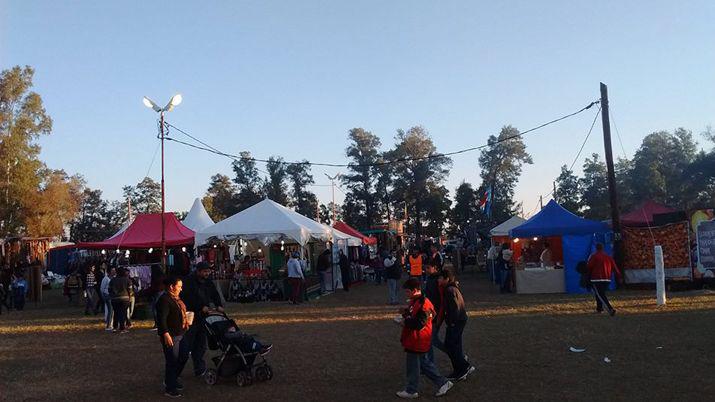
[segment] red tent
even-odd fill
[[[133,222],[128,226],[126,230],[102,242],[82,243],[77,244],[76,247],[82,249],[140,249],[161,247],[161,213],[156,213],[152,214],[143,214],[137,215]],[[167,247],[188,246],[193,245],[194,241],[194,232],[182,224],[173,213],[168,212],[164,214],[165,227],[165,242]]]
[[[648,226],[654,222],[654,216],[660,214],[672,213],[677,211],[664,205],[649,200],[644,202],[629,212],[621,216],[621,223],[626,226]]]
[[[336,229],[346,234],[362,239],[363,244],[370,245],[377,244],[377,238],[367,236],[343,222],[342,221],[338,221],[332,226]]]

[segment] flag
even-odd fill
[[[491,185],[487,187],[478,204],[480,210],[488,216],[490,216],[491,212],[492,194],[492,189]]]

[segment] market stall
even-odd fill
[[[510,230],[511,238],[549,242],[551,248],[554,266],[530,265],[523,262],[517,264],[515,275],[518,293],[583,293],[587,291],[580,287],[580,275],[576,270],[577,264],[581,261],[586,261],[595,248],[597,242],[603,243],[609,253],[611,249],[610,240],[611,232],[605,223],[583,219],[571,213],[552,200],[539,212],[524,223]]]

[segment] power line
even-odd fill
[[[611,104],[609,104],[610,110],[610,119],[613,123],[617,136],[623,155],[624,159],[627,159],[627,155],[616,123],[614,114],[613,109]]]
[[[452,152],[433,154],[422,157],[408,158],[402,158],[386,161],[367,164],[342,164],[315,162],[306,161],[300,162],[269,160],[230,154],[219,150],[202,141],[183,130],[169,123],[164,123],[169,127],[174,129],[202,145],[200,146],[183,141],[170,137],[165,137],[166,140],[173,141],[186,146],[223,156],[236,160],[245,160],[264,163],[275,163],[293,165],[304,165],[330,167],[369,167],[390,165],[392,164],[443,158],[494,146],[500,143],[524,136],[524,135],[581,113],[589,109],[593,106],[599,103],[599,101],[594,101],[577,111],[560,117],[534,127],[514,135],[499,139],[491,143],[483,145],[467,148]]]

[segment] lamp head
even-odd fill
[[[147,97],[143,97],[143,104],[147,107],[152,109],[156,112],[161,112],[162,110],[159,106]]]
[[[170,100],[168,104],[164,107],[163,111],[172,111],[175,106],[177,106],[181,103],[183,99],[181,94],[175,94]]]

